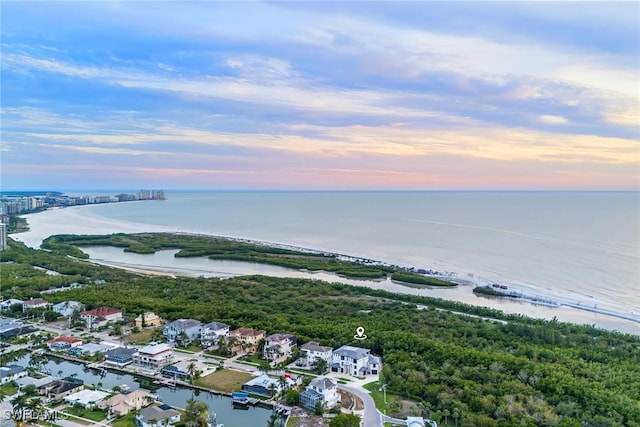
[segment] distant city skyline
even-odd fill
[[[7,190],[71,190],[98,191],[122,188],[161,188],[175,190],[640,190],[640,3],[632,2],[257,2],[50,1],[46,2],[2,2],[1,111],[1,188]]]

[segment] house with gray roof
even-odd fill
[[[299,366],[303,366],[310,368],[314,365],[317,360],[324,360],[328,367],[332,362],[333,349],[329,346],[321,346],[318,342],[312,341],[302,345],[300,348],[301,358],[295,363]]]
[[[379,357],[371,355],[369,349],[351,346],[343,346],[334,351],[332,356],[331,371],[333,372],[346,374],[358,377],[363,377],[367,375],[376,375],[380,372],[381,366],[381,361]]]
[[[8,382],[13,381],[19,378],[23,377],[27,375],[25,368],[19,365],[13,364],[8,365],[0,367],[0,384],[4,384]]]
[[[296,347],[297,343],[296,337],[290,334],[276,333],[266,337],[263,350],[263,357],[271,363],[279,363],[285,360],[293,354],[293,349]]]
[[[106,362],[120,366],[125,366],[133,361],[133,356],[138,350],[135,348],[118,347],[109,350],[104,353],[106,360]]]
[[[217,344],[219,340],[223,337],[228,337],[230,332],[230,325],[222,323],[216,322],[212,322],[202,326],[201,337],[201,343],[202,347],[207,348]]]
[[[53,305],[52,310],[57,313],[64,317],[71,317],[76,310],[79,313],[84,312],[86,308],[85,305],[80,302],[76,301],[65,301]]]
[[[139,426],[144,427],[163,427],[178,422],[180,418],[180,413],[167,405],[162,405],[160,406],[152,406],[142,409],[136,417]]]
[[[300,405],[305,408],[311,411],[315,410],[319,402],[324,409],[330,409],[336,406],[340,400],[337,390],[337,382],[331,378],[323,377],[319,377],[314,379],[300,395]]]
[[[178,341],[181,345],[186,345],[200,338],[203,325],[200,321],[193,319],[179,319],[167,324],[163,330],[163,336],[165,336],[168,342],[172,343]],[[180,338],[184,335],[184,339]]]

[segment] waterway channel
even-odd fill
[[[509,313],[516,313],[538,318],[551,319],[555,318],[561,321],[593,325],[604,328],[638,335],[640,328],[637,322],[588,310],[575,308],[582,304],[586,307],[590,303],[577,301],[569,301],[578,305],[572,306],[553,307],[510,298],[482,297],[473,293],[474,283],[483,284],[487,282],[469,277],[464,279],[462,284],[456,287],[409,286],[393,282],[389,279],[383,280],[362,280],[345,278],[332,273],[322,271],[318,272],[303,271],[265,264],[226,260],[212,260],[205,257],[182,258],[173,256],[179,250],[160,250],[153,254],[138,254],[125,251],[121,248],[106,246],[93,246],[80,248],[89,255],[92,261],[126,269],[149,270],[170,274],[197,277],[228,277],[259,274],[277,277],[287,277],[313,279],[366,287],[393,292],[425,296],[453,300],[473,305],[485,306]],[[551,300],[563,297],[550,293]]]
[[[77,378],[82,379],[85,384],[97,385],[101,382],[101,388],[109,390],[117,386],[127,385],[131,390],[142,389],[149,390],[159,396],[162,402],[176,408],[184,408],[188,399],[193,396],[196,400],[203,401],[208,405],[210,415],[215,413],[217,417],[217,422],[228,427],[266,426],[272,410],[258,407],[251,407],[247,409],[233,409],[230,397],[178,387],[174,389],[166,387],[158,387],[152,379],[108,370],[104,372],[89,368],[81,364],[55,358],[50,358],[42,369],[50,375],[57,377],[67,377],[75,374]],[[14,363],[27,367],[29,360],[28,355]]]

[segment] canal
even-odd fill
[[[74,376],[83,380],[85,384],[96,385],[109,390],[117,386],[127,385],[131,390],[142,389],[148,390],[158,395],[162,402],[177,408],[184,408],[188,399],[192,397],[207,404],[209,408],[210,415],[216,414],[218,423],[222,424],[226,427],[256,427],[267,426],[268,421],[272,410],[258,407],[251,407],[247,409],[233,409],[230,397],[216,395],[211,393],[177,387],[174,389],[166,387],[158,387],[151,379],[107,370],[103,373],[80,364],[56,358],[51,357],[42,369],[50,375],[58,377]],[[28,366],[29,357],[28,355],[14,362],[24,367]]]

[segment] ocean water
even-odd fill
[[[260,240],[359,256],[397,264],[455,272],[462,277],[479,281],[491,280],[528,292],[622,312],[640,314],[640,193],[632,192],[228,192],[194,193],[167,192],[167,201],[113,203],[82,208],[83,215],[168,227],[172,229]]]

